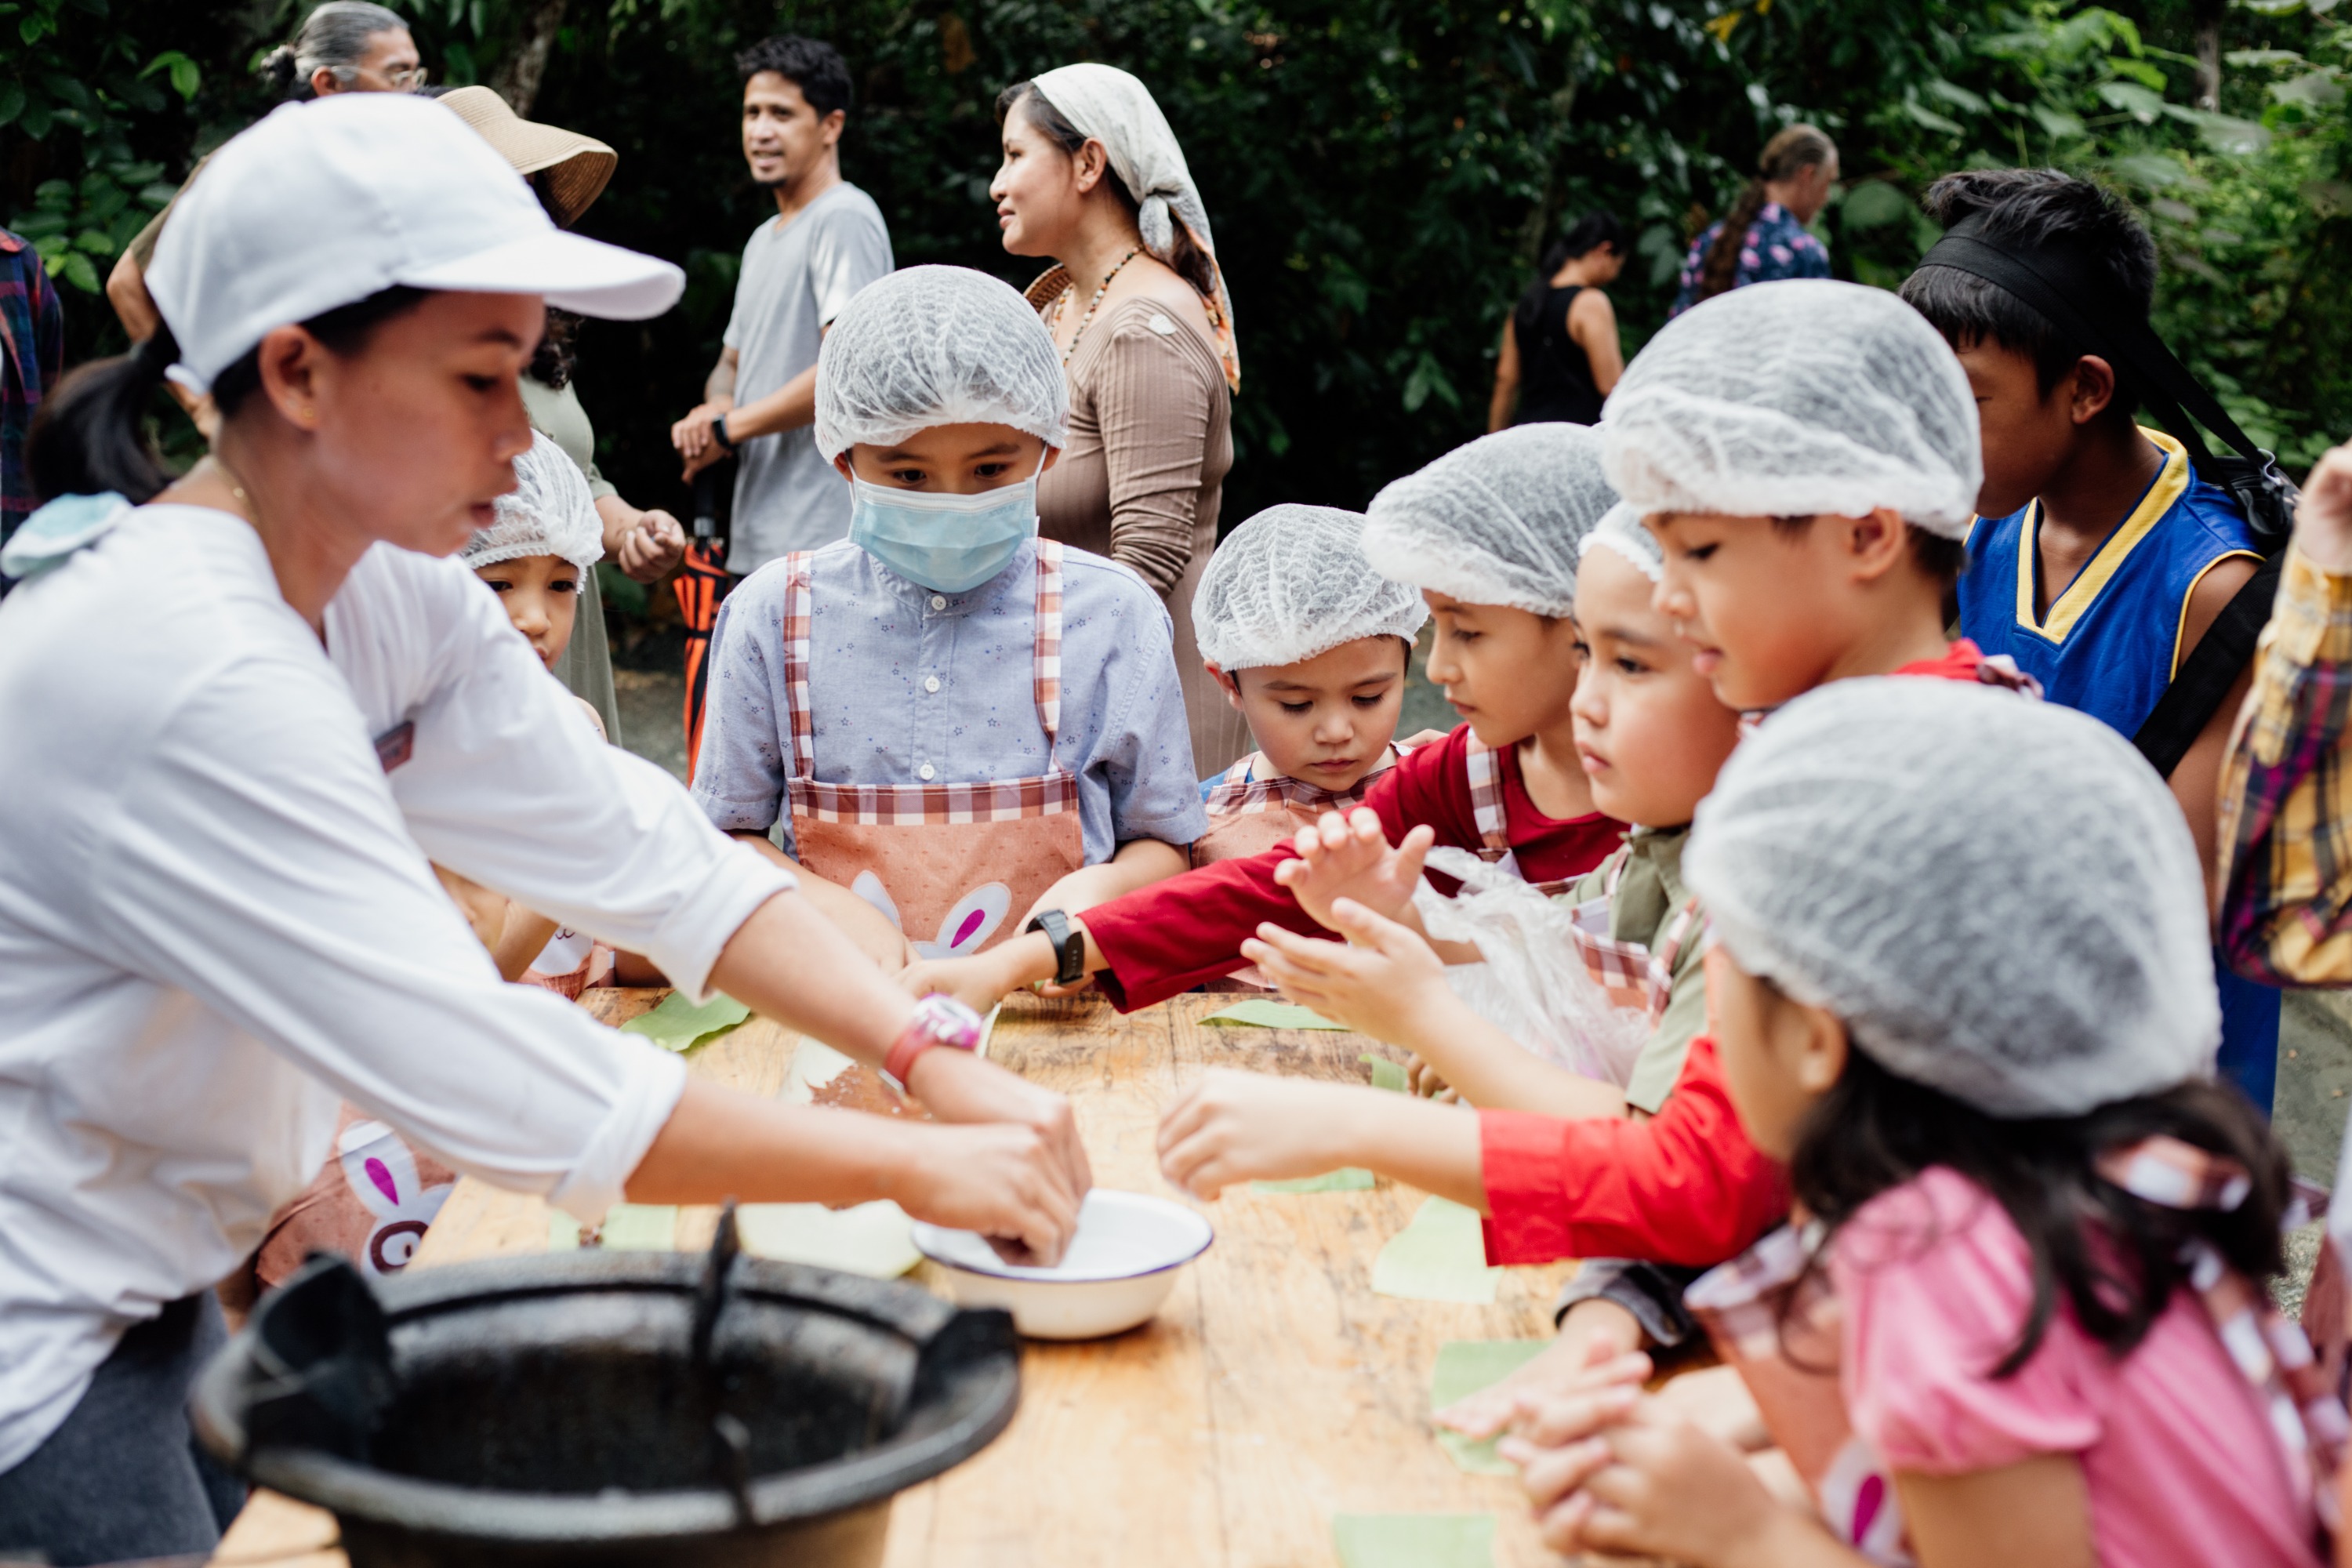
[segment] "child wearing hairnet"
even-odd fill
[[[1615,848],[1624,826],[1596,810],[1575,750],[1570,706],[1578,666],[1572,610],[1578,543],[1614,500],[1600,475],[1593,431],[1577,426],[1533,424],[1475,440],[1384,489],[1371,503],[1361,542],[1380,575],[1419,590],[1437,626],[1427,669],[1467,721],[1440,742],[1417,747],[1372,784],[1356,815],[1376,843],[1398,838],[1424,823],[1441,843],[1480,852],[1539,883],[1583,875]],[[1244,968],[1240,944],[1266,921],[1306,933],[1323,929],[1289,884],[1297,844],[1284,842],[1259,853],[1215,862],[1086,911],[1059,950],[1041,934],[1009,943],[992,963],[925,972],[919,979],[983,1007],[1013,986],[1090,976],[1122,1011],[1147,1005]]]
[[[816,367],[814,437],[852,490],[849,538],[768,563],[730,595],[715,629],[706,727],[691,793],[717,826],[795,865],[820,907],[885,965],[974,954],[1022,931],[1183,869],[1187,847],[1204,828],[1167,612],[1130,569],[1038,537],[1035,482],[1066,438],[1067,392],[1057,353],[1034,313],[1010,287],[970,269],[921,266],[888,275],[857,293],[829,329]]]
[[[1696,1268],[1727,1260],[1786,1215],[1786,1185],[1731,1120],[1705,1026],[1705,912],[1680,868],[1691,816],[1738,739],[1738,716],[1721,704],[1652,598],[1660,562],[1655,539],[1622,506],[1583,540],[1574,609],[1587,654],[1573,701],[1576,743],[1599,809],[1636,825],[1617,854],[1557,895],[1582,917],[1578,946],[1544,953],[1551,962],[1592,971],[1643,1026],[1636,1056],[1606,1080],[1537,1057],[1476,1014],[1447,986],[1443,962],[1477,962],[1489,936],[1475,949],[1423,941],[1410,890],[1429,834],[1416,827],[1377,875],[1356,877],[1354,897],[1317,897],[1347,942],[1309,940],[1268,926],[1243,949],[1286,994],[1363,1032],[1409,1047],[1479,1111],[1475,1118],[1390,1093],[1239,1072],[1210,1073],[1169,1108],[1159,1136],[1164,1174],[1204,1198],[1239,1179],[1280,1179],[1356,1164],[1428,1186],[1486,1213],[1489,1261],[1525,1264],[1568,1257],[1614,1261],[1587,1263],[1562,1296],[1561,1340],[1517,1380],[1539,1383],[1580,1375],[1591,1355],[1680,1341],[1694,1331],[1679,1296]],[[1449,1417],[1486,1436],[1508,1412],[1507,1392],[1498,1411],[1463,1407]],[[1352,849],[1352,841],[1309,873],[1310,885]]]
[[[1685,864],[1713,911],[1717,940],[1706,961],[1725,1071],[1740,1120],[1760,1149],[1785,1162],[1811,1230],[1794,1250],[1836,1300],[1804,1362],[1824,1376],[1794,1377],[1770,1335],[1737,1346],[1766,1426],[1793,1460],[1810,1446],[1817,1510],[1799,1511],[1769,1495],[1737,1451],[1641,1389],[1645,1365],[1630,1357],[1619,1384],[1522,1400],[1504,1453],[1519,1464],[1548,1544],[1697,1564],[2092,1563],[2131,1568],[2221,1563],[2317,1568],[2322,1485],[2342,1458],[2346,1414],[2302,1339],[2269,1305],[2289,1201],[2287,1156],[2242,1093],[2211,1079],[2220,1028],[2197,852],[2174,800],[2136,751],[2106,727],[2064,709],[1948,684],[1856,679],[1795,700],[1741,747],[1700,811]]]
[[[1401,753],[1391,742],[1402,708],[1412,642],[1429,614],[1419,594],[1376,573],[1362,552],[1363,516],[1332,508],[1284,504],[1256,514],[1224,538],[1211,559],[1194,596],[1193,622],[1204,664],[1234,708],[1246,717],[1258,750],[1202,785],[1210,828],[1192,847],[1194,866],[1263,853],[1331,812],[1353,808]]]

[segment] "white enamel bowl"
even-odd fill
[[[1169,1294],[1182,1267],[1207,1250],[1214,1232],[1203,1216],[1174,1202],[1133,1193],[1095,1188],[1084,1200],[1077,1232],[1061,1265],[1050,1269],[1007,1265],[979,1234],[919,1223],[913,1226],[913,1244],[940,1268],[952,1298],[961,1306],[1001,1308],[1011,1311],[1018,1332],[1035,1339],[1080,1340],[1117,1334],[1150,1320]]]

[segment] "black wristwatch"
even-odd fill
[[[1064,986],[1075,985],[1084,980],[1086,939],[1083,932],[1073,929],[1067,917],[1061,910],[1045,910],[1034,917],[1024,931],[1045,931],[1055,952],[1057,964],[1054,984]]]
[[[730,453],[738,451],[737,442],[730,437],[727,427],[727,416],[723,414],[713,420],[710,427],[713,437],[722,449]]]

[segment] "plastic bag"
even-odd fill
[[[1439,847],[1428,852],[1427,868],[1461,880],[1461,892],[1449,900],[1424,882],[1415,894],[1415,907],[1432,938],[1475,944],[1486,962],[1448,967],[1446,978],[1458,997],[1532,1053],[1575,1073],[1623,1087],[1653,1027],[1647,1009],[1619,1006],[1588,971],[1574,936],[1575,908],[1566,900],[1551,898],[1507,869],[1486,864],[1467,851]]]

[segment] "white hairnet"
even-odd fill
[[[1643,521],[1642,514],[1622,500],[1604,514],[1580,543],[1579,561],[1597,548],[1606,548],[1632,564],[1654,584],[1663,582],[1664,553],[1660,543]]]
[[[1009,286],[979,271],[947,266],[919,266],[890,273],[860,289],[835,319],[819,349],[814,437],[828,460],[856,444],[888,446],[931,426],[969,423],[1000,424],[1034,435],[1057,449],[1066,443],[1067,387],[1058,353],[1034,309]]]
[[[1428,616],[1419,593],[1376,573],[1362,552],[1363,515],[1318,505],[1281,504],[1259,512],[1234,530],[1212,554],[1193,598],[1192,616],[1201,657],[1226,670],[1297,663],[1359,638],[1390,635],[1412,642]]]
[[[1698,814],[1683,868],[1739,966],[1843,1018],[1855,1045],[1891,1072],[2002,1117],[2064,1116],[2170,1087],[2210,1069],[2221,1030],[2199,860],[2178,805],[2161,779],[2126,740],[2090,717],[2003,690],[1916,677],[1840,680],[1780,710],[1735,751]]]
[[[465,565],[477,568],[526,556],[551,555],[564,559],[585,573],[603,556],[603,526],[583,474],[559,445],[543,433],[535,433],[532,446],[513,460],[517,489],[496,499],[493,524],[477,531],[460,553]]]
[[[1580,541],[1617,499],[1601,474],[1595,428],[1547,423],[1518,426],[1475,439],[1381,489],[1369,507],[1362,544],[1368,559],[1384,577],[1470,603],[1509,606],[1552,617],[1572,614]]]
[[[1931,533],[1965,538],[1982,477],[1977,410],[1971,390],[1950,346],[1916,310],[1888,291],[1823,279],[1754,284],[1716,296],[1667,323],[1635,358],[1603,405],[1603,462],[1612,484],[1644,515],[1668,511],[1758,516],[1862,515],[1886,506]]]
[[[1226,329],[1220,332],[1219,351],[1230,383],[1238,390],[1239,355],[1230,330],[1233,312],[1204,206],[1178,140],[1148,88],[1136,76],[1118,68],[1094,62],[1053,68],[1034,79],[1032,85],[1078,134],[1102,142],[1114,173],[1138,205],[1139,233],[1146,250],[1162,262],[1173,262],[1175,222],[1183,224],[1215,273],[1214,306]]]

